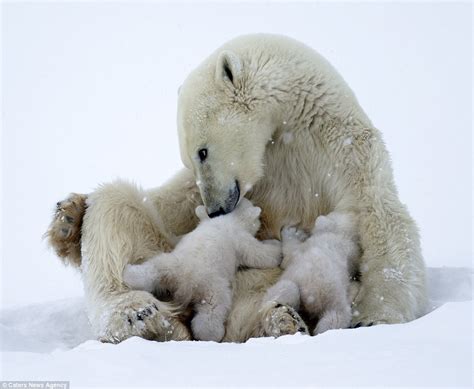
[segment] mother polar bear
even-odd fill
[[[51,244],[65,261],[80,267],[84,280],[89,318],[99,338],[105,341],[117,342],[134,335],[157,340],[186,339],[190,337],[184,312],[174,309],[164,296],[155,297],[146,292],[129,290],[122,280],[122,272],[126,264],[135,263],[172,249],[175,236],[189,232],[198,224],[193,210],[202,200],[210,217],[232,212],[241,198],[246,196],[262,209],[262,226],[259,238],[278,238],[283,225],[293,225],[310,230],[317,216],[334,210],[357,214],[362,253],[356,264],[360,287],[353,303],[353,326],[407,322],[422,314],[425,307],[425,270],[416,226],[397,194],[388,153],[381,137],[359,105],[353,93],[332,66],[314,50],[294,40],[280,36],[261,34],[238,37],[222,46],[189,75],[180,89],[178,105],[178,127],[181,155],[185,168],[161,188],[144,191],[122,181],[104,185],[88,196],[75,194],[60,203],[48,233]],[[306,327],[301,318],[291,307],[278,304],[262,305],[262,298],[266,290],[278,280],[281,270],[239,270],[234,288],[233,307],[227,322],[225,341],[244,341],[250,337],[293,333]]]

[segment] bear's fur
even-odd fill
[[[399,199],[394,182],[389,155],[379,132],[364,113],[351,90],[330,64],[315,51],[299,42],[280,36],[260,34],[239,37],[222,46],[191,73],[180,89],[178,107],[178,127],[181,155],[186,168],[161,188],[144,192],[122,182],[105,185],[90,195],[82,229],[82,268],[91,322],[104,340],[115,341],[135,335],[177,339],[189,338],[189,334],[169,305],[144,292],[130,291],[122,281],[122,272],[126,264],[146,259],[173,247],[173,237],[190,231],[198,224],[193,210],[203,201],[210,215],[231,212],[239,199],[245,196],[262,209],[262,226],[259,238],[278,238],[283,225],[293,225],[309,230],[318,216],[333,212],[351,212],[356,215],[362,255],[355,261],[360,273],[360,289],[353,303],[358,316],[353,318],[353,325],[369,325],[375,323],[398,323],[412,320],[424,312],[426,300],[424,267],[416,225]],[[265,292],[279,278],[280,270],[249,270],[237,273],[231,311],[227,323],[225,340],[242,341],[249,337],[296,332],[301,325],[301,318],[289,307],[276,305],[265,310],[256,310]],[[159,307],[137,324],[136,316],[151,307]],[[171,327],[162,326],[162,317],[174,319]]]
[[[352,262],[358,254],[358,248],[357,227],[351,215],[333,212],[326,216],[319,216],[309,237],[292,227],[282,229],[282,245],[284,258],[281,266],[284,271],[279,281],[266,292],[263,302],[275,302],[289,305],[298,310],[300,306],[309,315],[312,320],[317,319],[317,324],[313,332],[314,335],[333,329],[350,327],[351,320],[350,278]]]
[[[261,209],[253,206],[251,202],[243,198],[234,212],[210,220],[203,206],[198,206],[195,213],[201,221],[196,229],[183,237],[171,253],[162,253],[141,264],[127,265],[123,275],[125,283],[133,289],[144,290],[150,292],[171,292],[174,302],[184,308],[192,304],[195,314],[191,322],[193,337],[198,340],[222,341],[225,330],[224,324],[227,319],[232,304],[232,285],[239,265],[254,268],[273,268],[278,266],[281,260],[281,246],[279,241],[273,240],[260,242],[254,237],[260,227],[259,217]]]

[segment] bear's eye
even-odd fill
[[[206,159],[208,154],[208,150],[204,148],[198,151],[198,155],[201,162],[204,162]]]

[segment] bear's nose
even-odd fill
[[[226,213],[222,207],[220,207],[219,210],[216,211],[209,214],[208,216],[211,218],[217,217],[223,215],[227,214]]]

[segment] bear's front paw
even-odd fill
[[[400,308],[401,304],[393,302],[383,296],[376,293],[366,294],[363,289],[352,306],[352,319],[351,326],[352,328],[365,327],[381,324],[392,324],[403,323],[411,320],[403,315]]]
[[[80,194],[71,194],[68,198],[56,204],[56,211],[53,219],[45,235],[50,245],[55,251],[58,256],[64,260],[78,267],[81,265],[81,230],[83,219],[86,209],[86,202],[87,196]]]
[[[310,334],[307,326],[303,320],[295,310],[289,306],[276,303],[273,303],[266,311],[262,318],[262,323],[264,336],[278,337],[284,335],[294,334],[298,332],[305,334]]]
[[[182,323],[168,312],[160,310],[161,303],[150,294],[146,292],[136,291],[131,291],[120,295],[108,306],[102,307],[103,311],[99,321],[99,341],[111,343],[118,343],[132,336],[138,336],[150,340],[162,341],[175,340],[188,340],[191,338],[188,330]]]

